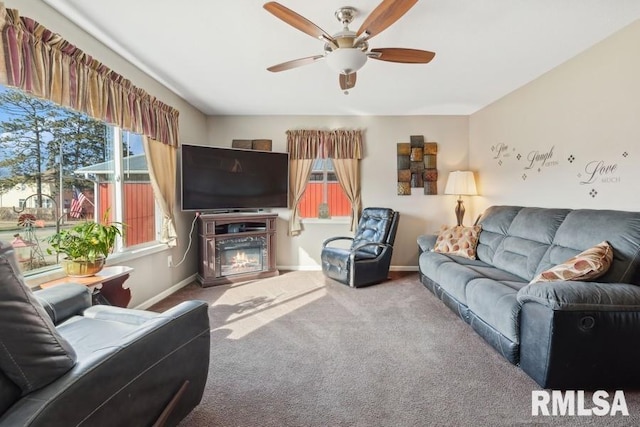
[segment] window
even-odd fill
[[[34,97],[21,91],[0,86],[0,240],[11,242],[17,234],[31,245],[31,255],[21,265],[23,271],[30,273],[58,263],[57,256],[47,254],[47,237],[56,232],[56,227],[70,227],[81,221],[115,221],[125,224],[124,238],[117,243],[116,251],[156,241],[157,212],[147,167],[141,136]],[[36,221],[26,223],[17,219],[22,214],[32,214]],[[14,208],[25,210],[16,213]]]
[[[331,159],[319,159],[315,160],[311,170],[310,178],[303,195],[299,203],[299,213],[301,218],[320,218],[350,216],[351,212],[351,205],[340,184],[335,173]],[[328,209],[328,216],[321,211],[326,208]]]

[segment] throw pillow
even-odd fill
[[[23,281],[14,256],[13,249],[9,243],[0,242],[0,370],[21,389],[23,396],[52,382],[71,369],[76,364],[76,354],[68,342],[58,333],[46,311]]]
[[[537,275],[530,283],[542,282],[565,281],[585,281],[597,278],[605,274],[611,265],[613,258],[613,249],[608,242],[604,241],[599,244],[580,253],[561,264],[555,266]]]
[[[469,227],[459,226],[450,226],[452,227],[443,226],[436,240],[434,251],[463,257],[471,259],[476,259],[476,249],[478,241],[478,237],[481,230],[481,224]]]

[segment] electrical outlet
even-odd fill
[[[172,257],[170,254],[167,258],[167,265],[170,269],[173,266],[172,261]]]

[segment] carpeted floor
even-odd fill
[[[211,358],[208,382],[201,404],[182,422],[181,426],[501,426],[528,425],[564,425],[589,426],[640,425],[640,392],[624,391],[630,416],[581,417],[575,416],[531,417],[531,393],[540,387],[523,372],[500,356],[439,300],[419,283],[417,273],[395,273],[392,280],[372,287],[355,289],[324,279],[321,272],[287,272],[278,277],[232,285],[204,288],[191,284],[151,308],[159,311],[186,299],[201,299],[210,302],[211,336]],[[593,407],[588,392],[587,408]]]

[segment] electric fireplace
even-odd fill
[[[276,224],[277,214],[265,213],[235,213],[202,214],[198,219],[199,265],[197,279],[202,286],[209,286],[242,281],[273,276],[280,274],[276,269]]]

